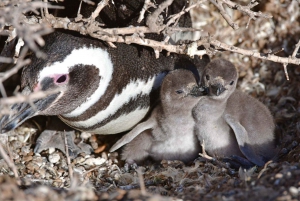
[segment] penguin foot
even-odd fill
[[[137,170],[138,166],[133,160],[133,163],[129,163],[126,161],[125,165],[124,163],[124,168],[126,172],[130,172],[130,170]]]
[[[223,162],[229,163],[230,167],[234,169],[239,169],[241,167],[244,169],[248,169],[253,167],[254,166],[256,165],[247,159],[240,156],[234,155],[232,155],[232,156],[224,158],[223,157]]]
[[[34,151],[35,153],[39,153],[44,150],[53,147],[51,148],[56,148],[60,150],[65,154],[66,154],[65,149],[65,145],[64,132],[65,134],[67,139],[67,143],[69,156],[71,158],[75,158],[78,154],[82,153],[91,154],[93,150],[91,146],[82,142],[80,142],[77,146],[74,142],[75,136],[75,131],[62,131],[46,130],[42,132],[37,140],[36,147],[35,145]]]

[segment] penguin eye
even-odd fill
[[[67,75],[63,74],[65,75],[62,75],[59,77],[58,78],[56,81],[56,83],[61,84],[65,82],[66,82],[67,78]]]
[[[234,81],[232,81],[231,80],[230,85],[233,85]]]
[[[176,93],[178,94],[182,94],[184,92],[181,90],[177,90]]]
[[[207,75],[205,76],[206,80],[209,80],[211,78],[209,77],[211,76]]]

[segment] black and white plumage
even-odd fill
[[[192,109],[199,101],[201,93],[198,89],[199,88],[195,77],[192,72],[182,69],[171,71],[164,79],[161,87],[160,96],[160,102],[151,113],[151,116],[145,121],[139,124],[132,130],[124,136],[112,147],[110,151],[114,151],[125,144],[127,144],[122,153],[122,159],[127,161],[129,163],[139,163],[149,157],[155,160],[160,160],[164,159],[169,160],[180,160],[185,162],[189,162],[195,159],[200,151],[200,144],[194,132],[195,123],[192,114]]]
[[[177,68],[189,68],[200,69],[207,64],[207,60],[201,60],[197,58],[193,60],[183,56],[172,55],[168,57],[161,55],[159,59],[155,59],[154,52],[149,48],[145,48],[135,45],[117,44],[117,48],[110,48],[104,42],[81,36],[56,31],[45,38],[46,45],[43,47],[43,51],[48,53],[48,60],[43,60],[33,57],[30,66],[25,67],[22,74],[21,86],[25,94],[39,90],[46,91],[59,88],[60,92],[43,99],[34,101],[37,111],[34,110],[30,105],[26,103],[14,105],[13,108],[17,113],[10,116],[4,116],[1,120],[1,132],[5,132],[16,127],[29,118],[36,115],[58,115],[65,123],[79,130],[102,134],[113,134],[122,132],[130,129],[142,119],[147,113],[150,107],[150,95],[154,88],[159,87],[161,80],[167,71]]]
[[[204,142],[206,150],[210,155],[221,157],[232,157],[240,162],[239,157],[244,157],[254,164],[260,166],[264,165],[267,161],[272,159],[276,153],[275,149],[274,134],[275,125],[271,114],[267,107],[257,100],[238,90],[236,90],[236,86],[238,78],[238,72],[234,65],[229,61],[222,59],[216,59],[209,63],[205,68],[202,75],[202,86],[206,88],[208,92],[208,96],[203,96],[199,101],[193,112],[196,123],[195,130],[200,142]]]
[[[48,59],[44,60],[31,56],[32,63],[23,69],[21,85],[23,95],[39,90],[46,91],[54,89],[60,91],[42,99],[34,101],[35,109],[26,103],[13,105],[12,110],[13,114],[5,116],[0,119],[0,132],[6,132],[13,129],[29,118],[38,115],[58,115],[64,122],[72,127],[82,131],[86,131],[98,134],[116,134],[130,129],[140,121],[148,112],[152,104],[156,101],[155,90],[160,84],[167,71],[177,68],[187,68],[195,71],[200,70],[205,66],[209,59],[200,60],[199,58],[191,59],[184,56],[171,54],[168,58],[161,53],[159,59],[155,59],[153,49],[137,45],[115,44],[118,48],[111,48],[104,42],[86,37],[75,33],[56,30],[56,32],[45,36],[45,45],[41,50],[48,54]],[[132,1],[112,2],[102,10],[97,20],[107,27],[123,27],[135,24],[144,1]],[[186,3],[185,1],[175,1],[168,10],[168,14],[179,12]],[[87,17],[96,8],[83,5],[82,14]],[[186,13],[180,20],[180,24],[184,26],[190,26],[190,18]],[[162,35],[153,35],[149,36],[161,41]],[[72,5],[73,1],[66,1]]]

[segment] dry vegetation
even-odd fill
[[[0,22],[1,44],[0,88],[2,96],[0,103],[1,114],[8,112],[7,105],[22,101],[29,101],[46,94],[31,94],[29,98],[18,94],[15,88],[19,83],[19,70],[30,62],[26,57],[27,51],[33,51],[38,57],[45,58],[46,54],[39,50],[39,45],[43,45],[42,35],[49,33],[55,28],[63,28],[106,41],[112,46],[117,42],[138,44],[152,47],[156,54],[163,50],[180,54],[200,55],[209,54],[213,57],[221,56],[231,61],[238,67],[240,75],[239,88],[256,97],[268,106],[275,118],[279,154],[277,161],[268,163],[265,167],[252,169],[247,171],[230,169],[226,164],[219,161],[208,161],[200,156],[191,164],[186,165],[178,161],[163,161],[159,164],[142,166],[136,170],[123,164],[119,159],[117,152],[108,154],[107,150],[113,143],[116,137],[91,136],[77,133],[77,139],[82,138],[93,147],[95,153],[88,155],[82,154],[72,161],[58,150],[50,149],[39,154],[33,154],[33,146],[36,136],[44,129],[46,118],[31,119],[15,130],[0,136],[0,152],[3,156],[0,160],[0,200],[139,200],[201,200],[300,200],[300,150],[299,146],[300,124],[300,61],[298,53],[300,34],[300,8],[298,0],[268,0],[260,3],[243,0],[233,2],[228,0],[201,0],[192,2],[189,7],[183,8],[181,13],[172,16],[163,24],[156,22],[159,16],[172,1],[168,0],[160,7],[150,0],[146,0],[139,17],[140,21],[145,20],[147,25],[121,28],[105,28],[95,20],[108,1],[104,0],[95,5],[95,11],[86,17],[78,13],[76,18],[55,17],[48,9],[57,9],[61,6],[55,2],[48,4],[44,1],[16,0],[0,2]],[[192,43],[171,44],[166,41],[157,41],[145,38],[145,33],[172,33],[180,29],[176,26],[179,17],[186,12],[191,12],[194,27],[184,30],[201,30],[199,39]],[[144,19],[145,13],[153,6],[158,8]],[[22,49],[18,48],[22,43],[16,36],[22,38],[25,44]],[[198,50],[197,46],[203,46],[203,50]],[[85,0],[83,4],[92,2]]]

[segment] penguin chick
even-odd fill
[[[200,151],[200,145],[194,133],[194,121],[192,115],[192,108],[196,105],[199,100],[199,90],[195,90],[198,86],[193,73],[187,70],[179,69],[171,72],[165,77],[162,84],[160,93],[161,101],[153,110],[148,120],[139,124],[130,132],[121,138],[110,150],[112,152],[129,142],[125,147],[122,153],[122,159],[129,163],[140,162],[149,156],[155,160],[160,160],[164,159],[169,160],[180,160],[184,162],[187,162],[195,159]]]
[[[221,157],[236,156],[245,157],[251,162],[259,166],[263,165],[275,155],[274,130],[274,123],[272,115],[265,105],[252,97],[236,89],[238,74],[237,70],[231,62],[223,59],[216,59],[209,63],[204,69],[201,82],[209,94],[201,98],[192,112],[196,122],[195,131],[199,141],[204,142],[208,154]]]

